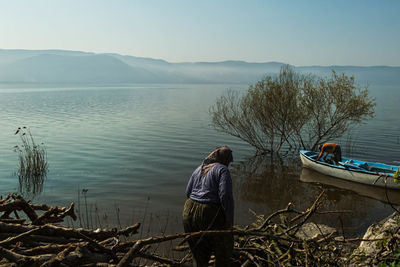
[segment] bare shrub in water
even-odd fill
[[[256,148],[258,152],[268,153],[277,152],[286,144],[289,148],[298,147],[315,149],[320,142],[341,137],[351,126],[362,123],[366,119],[374,115],[375,100],[370,98],[366,88],[361,88],[355,84],[354,77],[349,77],[344,74],[340,75],[333,71],[331,78],[319,78],[309,75],[298,74],[287,65],[282,67],[279,75],[275,77],[269,76],[249,87],[247,91],[242,95],[235,91],[230,91],[225,95],[221,96],[210,109],[213,126],[217,129],[242,139]]]
[[[23,192],[37,194],[42,191],[44,177],[47,175],[48,168],[47,155],[46,150],[43,143],[39,144],[36,143],[30,131],[27,127],[19,127],[15,134],[18,134],[22,142],[22,146],[15,146],[15,151],[18,155],[18,169],[16,173],[19,178],[20,192]]]
[[[328,79],[321,78],[316,80],[316,85],[308,87],[303,89],[303,107],[307,112],[308,118],[302,130],[303,135],[296,136],[301,142],[304,147],[308,146],[315,149],[320,142],[341,137],[346,132],[355,125],[363,123],[368,118],[374,116],[375,99],[369,97],[367,88],[361,88],[355,84],[355,80],[353,76],[349,77],[344,74],[339,75],[334,71],[332,71],[332,76]],[[306,139],[303,138],[305,135]]]

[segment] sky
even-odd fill
[[[0,0],[0,49],[56,49],[118,54],[163,59],[170,62],[180,62],[241,60],[251,62],[265,62],[276,61],[299,66],[322,65],[353,65],[364,66],[379,65],[400,66],[400,0],[278,0],[274,1],[264,0],[196,0],[34,0]]]

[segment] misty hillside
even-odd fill
[[[75,51],[53,50],[8,50],[0,49],[0,82],[65,83],[240,83],[249,84],[254,83],[268,74],[276,74],[284,63],[275,62],[259,63],[251,63],[240,61],[177,63],[171,63],[164,60],[121,55],[109,53],[105,54],[99,54]],[[354,75],[357,81],[361,83],[400,83],[400,67],[375,66],[371,67],[343,66],[303,66],[295,67],[297,71],[324,76],[330,75],[332,68],[339,73],[343,72],[349,75]]]
[[[137,67],[133,67],[113,57],[105,55],[87,55],[81,56],[46,54],[40,54],[21,58],[13,62],[9,62],[0,66],[0,81],[13,82],[81,82],[91,82],[95,83],[114,82],[128,83],[137,82],[149,82],[156,79],[156,75],[142,68]]]

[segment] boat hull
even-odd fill
[[[312,158],[316,156],[316,152],[300,150],[300,156],[303,166],[303,167],[311,169],[323,174],[342,179],[358,183],[390,188],[393,189],[400,190],[400,186],[395,183],[393,174],[384,173],[380,173],[376,172],[363,170],[362,168],[354,169],[346,167],[342,165],[333,165],[325,162],[320,159],[319,161],[316,161]],[[393,168],[397,166],[389,166]],[[381,166],[385,164],[379,164]]]

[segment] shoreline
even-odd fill
[[[342,230],[311,222],[312,217],[318,214],[333,212],[338,213],[342,211],[332,211],[324,210],[322,205],[326,192],[322,190],[308,209],[301,211],[296,210],[290,202],[285,209],[278,210],[267,217],[259,214],[254,214],[255,222],[244,227],[235,226],[233,231],[205,231],[198,233],[185,233],[154,235],[145,235],[139,232],[139,228],[148,226],[137,223],[122,229],[101,229],[73,228],[62,226],[65,218],[70,217],[76,221],[81,214],[75,214],[75,204],[71,203],[70,208],[34,204],[24,200],[21,196],[10,194],[0,202],[0,209],[3,213],[0,222],[3,237],[0,243],[3,259],[0,264],[7,260],[9,264],[25,261],[33,261],[34,265],[55,262],[72,264],[80,252],[81,258],[75,264],[81,264],[83,258],[87,261],[95,259],[106,264],[101,266],[127,266],[137,257],[143,266],[150,262],[156,266],[162,266],[167,263],[178,266],[184,266],[188,263],[188,248],[182,241],[199,235],[210,234],[235,234],[235,247],[232,262],[243,264],[247,262],[261,264],[266,261],[283,264],[288,261],[293,265],[298,265],[305,260],[309,262],[310,266],[321,261],[331,264],[350,265],[359,262],[376,262],[377,244],[396,238],[397,231],[390,236],[381,232],[388,231],[389,227],[381,227],[389,221],[392,228],[400,218],[399,214],[393,214],[377,224],[373,224],[362,238],[348,238],[344,236]],[[38,248],[32,248],[32,243],[39,242],[34,247],[54,247],[52,256],[40,254]],[[39,255],[33,257],[26,254],[32,249]],[[142,251],[145,247],[155,245],[154,249],[146,248],[150,253]],[[271,249],[259,251],[261,244]],[[369,249],[368,254],[362,251],[374,245],[376,249]],[[84,246],[87,251],[83,255],[81,250]],[[25,213],[21,216],[16,216],[18,211]],[[12,214],[19,218],[11,218]],[[165,251],[169,245],[170,251]],[[361,242],[362,248],[357,247]]]

